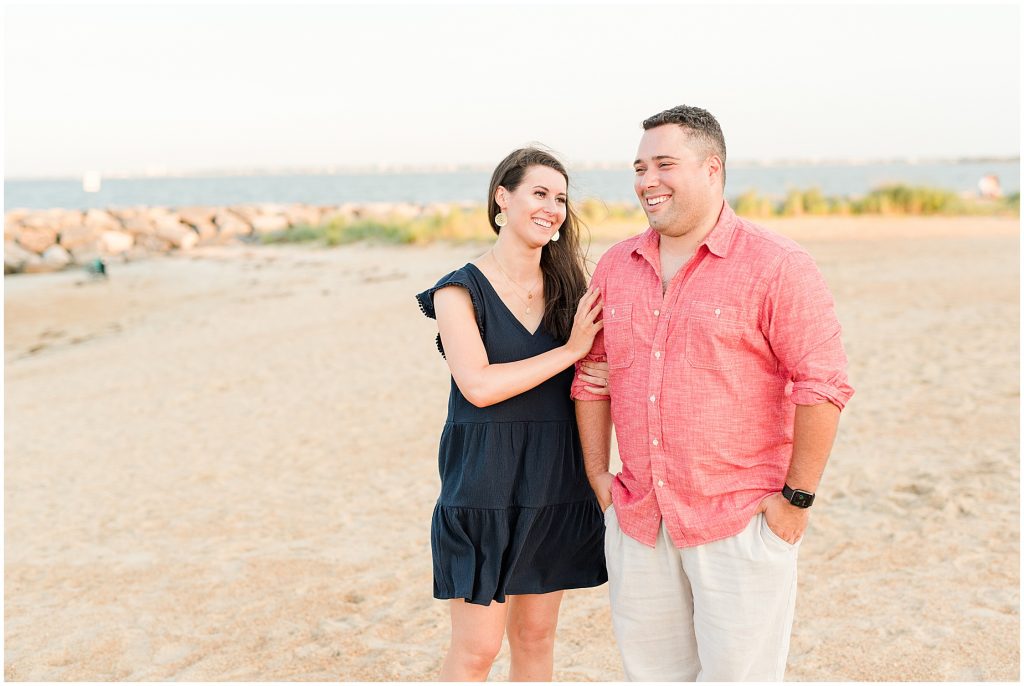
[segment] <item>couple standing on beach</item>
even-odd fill
[[[724,199],[726,150],[720,124],[704,109],[679,105],[646,120],[635,163],[635,189],[651,227],[613,247],[599,260],[588,290],[566,170],[551,154],[532,148],[515,151],[499,164],[490,181],[488,215],[498,238],[489,251],[416,297],[426,315],[438,319],[438,345],[453,374],[448,415],[440,441],[441,494],[434,512],[431,531],[435,597],[450,600],[452,637],[441,680],[485,680],[507,632],[511,653],[510,680],[551,680],[556,623],[563,590],[609,584],[613,629],[629,680],[690,681],[782,680],[795,606],[798,548],[844,405],[852,394],[831,293],[811,257],[799,245],[736,216]],[[622,462],[621,474],[609,474],[610,434],[614,423]]]

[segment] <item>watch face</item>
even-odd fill
[[[813,501],[813,495],[797,490],[792,494],[791,503],[795,506],[805,508],[810,506]]]

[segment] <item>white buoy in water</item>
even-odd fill
[[[82,183],[83,191],[89,193],[94,193],[99,191],[101,187],[101,174],[97,171],[87,171],[83,174]]]

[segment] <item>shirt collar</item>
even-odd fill
[[[727,201],[723,201],[723,206],[715,226],[705,239],[704,243],[712,254],[722,258],[727,257],[734,233],[739,220]]]
[[[660,236],[654,229],[649,227],[645,232],[638,236],[635,240],[635,245],[632,252],[651,261],[659,259],[659,254]]]
[[[722,258],[727,257],[734,233],[739,220],[727,201],[723,201],[723,205],[716,225],[706,237],[702,244],[707,246],[710,253]],[[659,254],[660,236],[654,229],[649,227],[644,233],[637,237],[633,252],[653,263],[660,260]]]

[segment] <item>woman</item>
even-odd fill
[[[567,173],[559,161],[543,150],[528,148],[514,151],[499,164],[492,176],[488,195],[489,221],[498,238],[489,251],[416,296],[424,313],[438,321],[438,346],[452,373],[448,417],[440,440],[439,465],[442,487],[431,525],[435,598],[449,599],[453,638],[439,678],[444,681],[485,680],[507,630],[511,653],[511,681],[552,680],[555,626],[564,589],[599,586],[607,580],[603,554],[603,518],[584,472],[570,391],[574,363],[586,355],[601,325],[599,293],[587,291],[575,216],[567,200]]]

